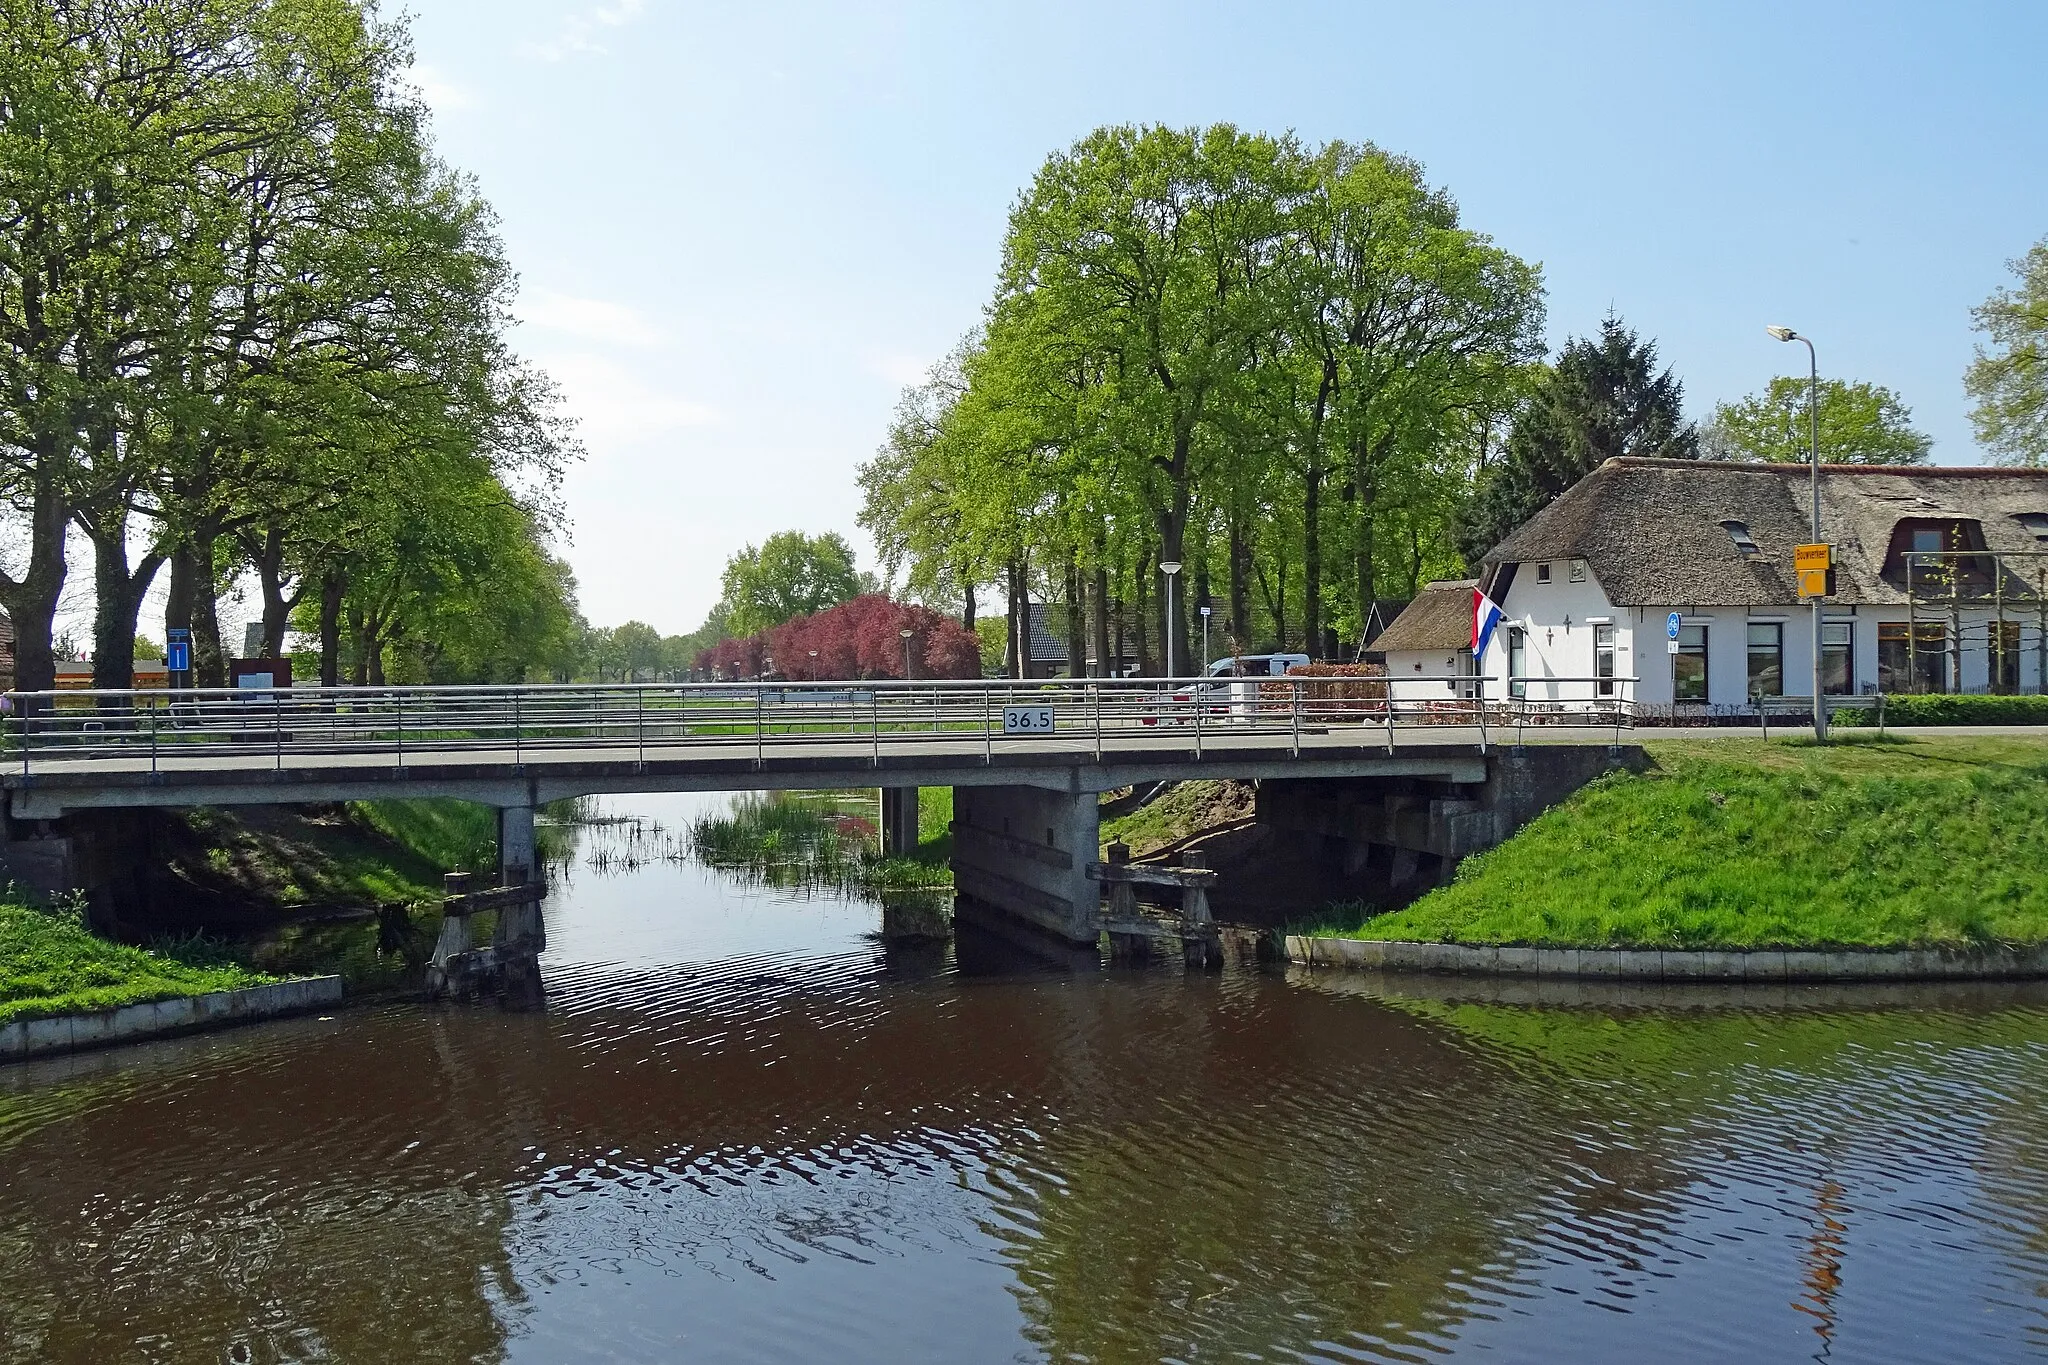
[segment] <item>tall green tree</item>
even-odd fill
[[[722,581],[727,627],[733,635],[745,636],[852,599],[868,586],[856,568],[853,550],[843,537],[831,531],[814,537],[795,530],[772,534],[758,547],[750,545],[727,560]]]
[[[1503,457],[1478,483],[1460,519],[1460,547],[1468,564],[1476,565],[1488,550],[1605,460],[1622,456],[1688,459],[1699,458],[1699,433],[1683,416],[1683,385],[1669,369],[1658,370],[1655,345],[1612,316],[1604,320],[1598,337],[1569,340],[1553,366],[1539,380],[1516,417]]]
[[[1820,380],[1814,409],[1818,422],[1820,457],[1825,464],[1912,465],[1927,462],[1933,439],[1912,427],[1910,410],[1889,388],[1860,381]],[[1810,459],[1809,379],[1795,376],[1775,376],[1764,393],[1717,406],[1701,438],[1703,452],[1710,458],[1794,463]]]
[[[2019,280],[2016,288],[2000,288],[1972,313],[1976,328],[1989,338],[1989,347],[1980,344],[1965,376],[1965,389],[1976,402],[1971,415],[1977,438],[2002,464],[2048,465],[2048,239],[2043,239],[2010,266]]]

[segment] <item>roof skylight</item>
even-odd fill
[[[1720,523],[1728,533],[1739,552],[1746,557],[1760,556],[1761,551],[1744,522],[1730,519]]]
[[[2014,514],[2014,519],[2031,532],[2038,542],[2048,545],[2048,512],[2025,512]]]

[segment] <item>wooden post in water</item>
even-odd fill
[[[1140,919],[1134,884],[1127,880],[1110,880],[1108,884],[1108,916],[1112,960],[1135,963],[1149,962],[1153,954],[1152,935],[1117,928],[1134,924]],[[1109,844],[1104,852],[1108,866],[1121,867],[1130,864],[1131,850],[1127,844],[1117,841]]]
[[[1182,907],[1184,960],[1187,966],[1201,970],[1217,970],[1222,966],[1221,938],[1212,918],[1206,887],[1200,880],[1191,880],[1182,886]],[[1207,869],[1207,859],[1199,851],[1187,853],[1182,857],[1181,866],[1189,870]]]
[[[459,983],[452,978],[451,966],[458,963],[472,948],[468,907],[462,898],[468,891],[471,875],[464,870],[444,874],[444,911],[438,938],[427,973],[427,986],[432,997],[443,998],[454,993]]]

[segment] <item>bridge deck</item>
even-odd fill
[[[1424,774],[1467,783],[1483,777],[1482,739],[1476,727],[1434,726],[1393,729],[1351,727],[1303,735],[1211,732],[1202,736],[1199,756],[1193,735],[1101,739],[1085,738],[963,739],[766,740],[759,745],[650,744],[643,750],[566,744],[404,753],[365,753],[193,754],[67,759],[38,756],[30,771],[0,774],[16,818],[48,818],[76,808],[288,803],[402,796],[457,796],[506,806],[582,794],[710,790],[900,786],[1028,785],[1075,791],[1100,791],[1160,779]],[[1547,743],[1612,744],[1615,727],[1547,726],[1536,739]],[[1488,734],[1493,747],[1509,736]]]

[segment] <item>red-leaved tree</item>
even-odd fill
[[[751,678],[771,670],[775,676],[798,681],[903,678],[906,652],[902,631],[911,630],[908,651],[914,678],[977,678],[982,673],[978,638],[957,621],[921,605],[898,603],[881,594],[869,594],[739,640],[729,640],[698,655],[697,666],[721,678]]]

